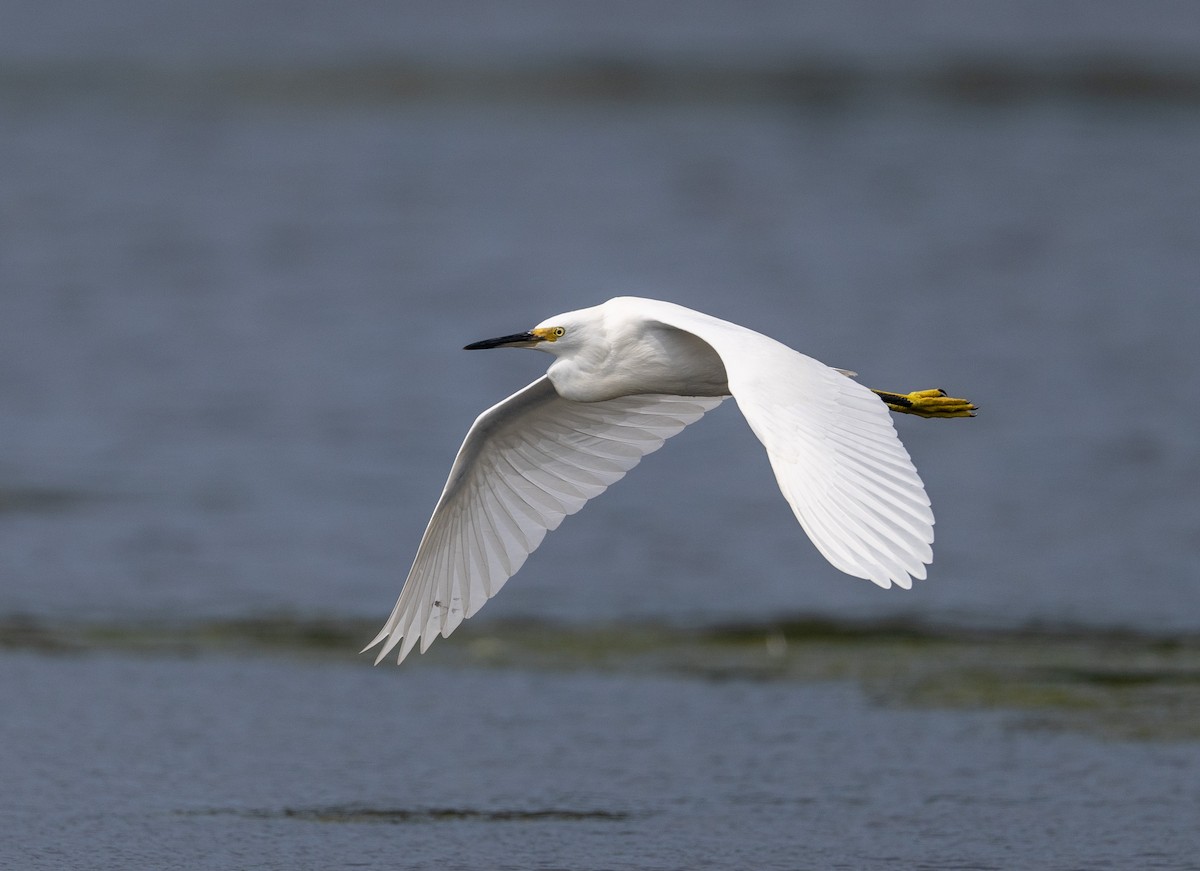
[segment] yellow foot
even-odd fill
[[[917,415],[926,418],[974,417],[978,407],[967,400],[948,396],[943,389],[931,389],[901,394],[878,390],[873,390],[888,406],[892,411]]]

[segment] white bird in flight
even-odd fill
[[[973,417],[976,406],[936,389],[899,394],[863,388],[848,371],[831,368],[753,330],[668,302],[622,296],[590,308],[551,317],[529,331],[466,345],[468,350],[504,347],[535,348],[556,357],[545,375],[482,413],[475,421],[457,455],[391,616],[367,650],[383,642],[376,665],[399,644],[398,664],[419,641],[422,654],[438,634],[445,637],[493,597],[553,529],[676,434],[732,395],[766,451],[782,492],[812,543],[838,570],[885,587],[911,588],[912,578],[923,579],[932,557],[933,515],[922,482],[893,426],[887,409],[931,417]]]

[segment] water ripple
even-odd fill
[[[369,104],[420,101],[688,103],[760,102],[827,106],[880,97],[906,97],[969,105],[1007,105],[1047,99],[1194,104],[1200,100],[1200,67],[1153,58],[1084,54],[1051,62],[1013,58],[948,57],[891,68],[873,67],[852,59],[808,57],[764,63],[717,62],[700,58],[670,62],[616,55],[486,63],[445,61],[400,57],[385,60],[260,66],[246,64],[221,66],[157,65],[140,61],[8,62],[0,66],[0,99],[46,98],[101,94],[122,98],[314,104]]]
[[[513,809],[445,808],[380,808],[352,805],[336,805],[321,807],[286,807],[278,809],[213,808],[209,809],[176,812],[188,816],[235,816],[254,819],[289,819],[325,823],[373,823],[396,824],[451,822],[503,822],[626,821],[633,815],[623,811],[566,809],[562,808]]]

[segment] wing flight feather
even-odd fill
[[[419,643],[423,653],[437,635],[447,636],[465,619],[474,615],[516,572],[549,532],[616,481],[671,437],[721,403],[724,397],[686,397],[653,394],[622,397],[602,402],[582,403],[561,398],[545,376],[481,414],[469,431],[417,551],[412,568],[389,620],[367,649],[382,644],[376,663],[399,645],[399,662]]]
[[[727,373],[730,391],[750,426],[765,447],[781,491],[815,546],[838,569],[886,588],[894,584],[904,588],[927,575],[925,565],[932,561],[933,515],[922,482],[894,428],[888,410],[875,394],[848,377],[848,373],[825,365],[755,331],[669,303],[655,301],[647,314],[668,327],[688,332],[706,342],[719,355]],[[637,301],[643,312],[652,301]]]

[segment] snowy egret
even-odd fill
[[[529,331],[466,345],[467,350],[507,347],[538,349],[555,356],[546,374],[478,416],[461,446],[391,616],[367,649],[383,642],[376,664],[398,645],[400,663],[419,641],[423,653],[438,634],[445,637],[496,593],[552,530],[681,430],[732,395],[767,453],[781,491],[814,545],[836,569],[882,586],[911,587],[932,560],[933,514],[921,480],[894,429],[887,409],[937,418],[974,416],[975,406],[936,389],[903,394],[869,390],[852,380],[853,373],[827,366],[753,330],[667,302],[622,296],[597,306],[551,317]]]

